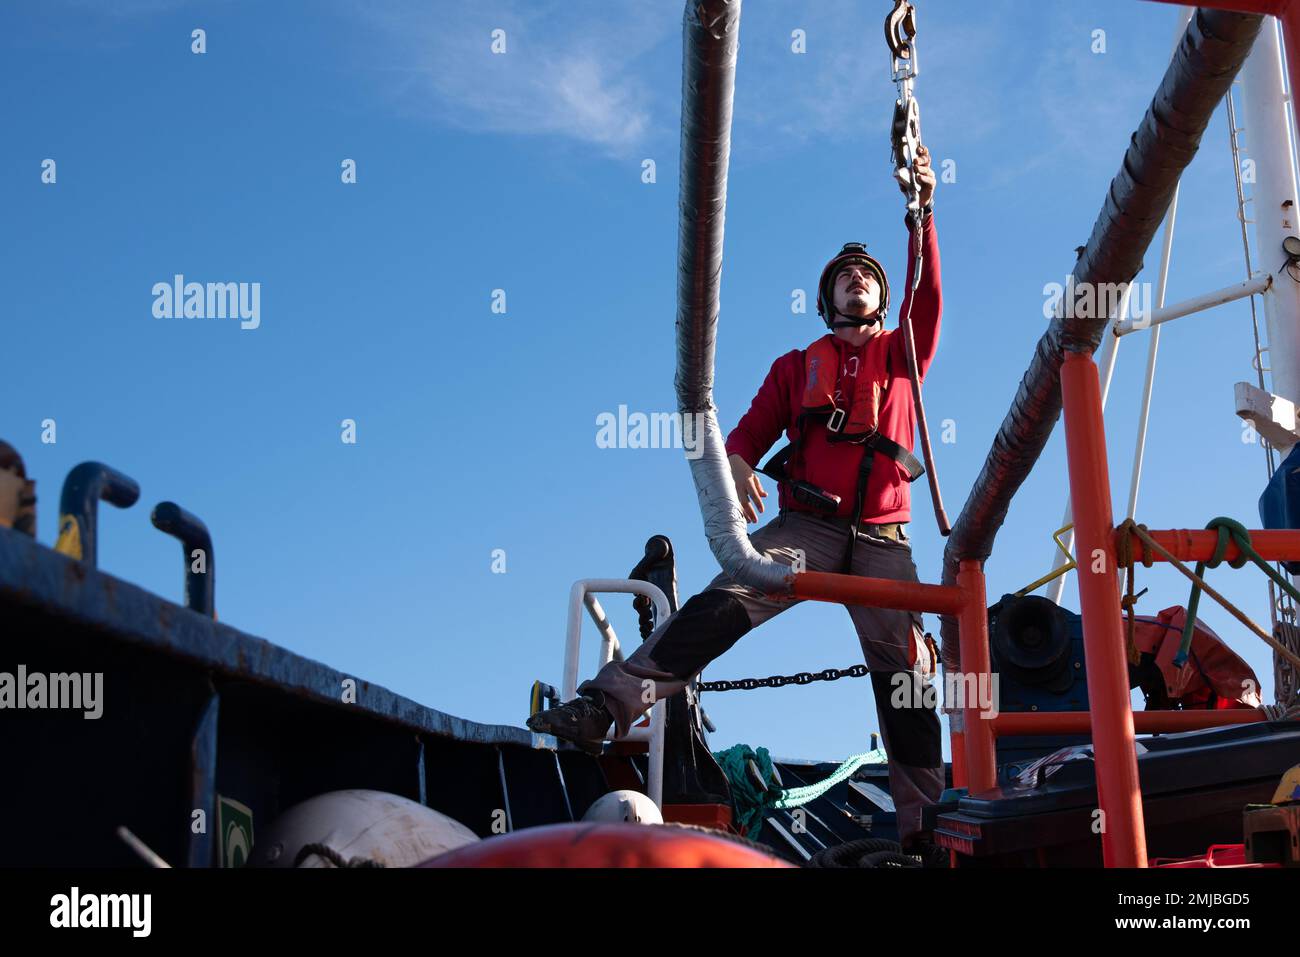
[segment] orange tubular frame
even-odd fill
[[[1149,712],[1132,713],[1116,554],[1118,540],[1113,521],[1099,378],[1091,354],[1068,353],[1061,364],[1061,384],[1072,509],[1075,519],[1078,582],[1090,701],[1090,712],[1028,712],[981,715],[978,702],[961,702],[961,722],[954,721],[951,736],[954,785],[978,794],[996,787],[996,735],[1091,734],[1095,759],[1099,809],[1103,812],[1102,849],[1105,866],[1146,867],[1144,820],[1135,749],[1135,733],[1170,733],[1266,720],[1261,709]],[[991,675],[985,576],[979,560],[962,559],[954,587],[808,571],[790,576],[792,597],[957,616],[964,678],[982,688]],[[1148,532],[1152,538],[1181,562],[1209,559],[1218,540],[1216,531],[1174,529]],[[1300,531],[1251,531],[1252,544],[1266,560],[1300,559]],[[1225,558],[1235,558],[1239,550],[1230,544]],[[1134,558],[1141,560],[1142,545],[1135,543]]]
[[[1219,534],[1212,530],[1173,529],[1169,530],[1148,530],[1147,534],[1158,544],[1184,563],[1209,560],[1212,556]],[[1300,530],[1250,530],[1251,544],[1263,559],[1270,561],[1293,560],[1300,552]],[[1238,559],[1242,553],[1234,541],[1230,541],[1224,550],[1223,561]],[[1135,538],[1133,545],[1135,565],[1141,558],[1144,544]],[[1158,553],[1151,552],[1152,561],[1165,561]],[[1120,532],[1116,532],[1115,543],[1119,541]]]
[[[1066,446],[1075,529],[1077,574],[1089,692],[1093,746],[1101,818],[1103,858],[1107,866],[1142,867],[1146,865],[1143,809],[1137,768],[1124,631],[1122,622],[1099,375],[1090,354],[1071,352],[1066,354],[1060,371]]]
[[[841,574],[817,572],[804,572],[792,576],[792,594],[795,598],[923,612],[959,615],[965,604],[960,588]]]
[[[1135,731],[1145,734],[1176,733],[1229,725],[1251,723],[1267,720],[1264,710],[1255,708],[1237,708],[1221,710],[1168,711],[1143,711],[1132,714]],[[1091,732],[1091,715],[1087,712],[1014,712],[1002,713],[992,720],[996,735],[1003,736],[1030,735],[1087,734]]]
[[[959,618],[959,631],[961,662],[966,675],[974,675],[978,682],[985,682],[991,670],[985,578],[981,565],[977,560],[965,559],[959,562],[958,582],[967,600]],[[962,734],[964,747],[966,784],[972,794],[996,787],[996,759],[993,724],[980,715],[978,702],[962,702],[970,706],[962,708]]]

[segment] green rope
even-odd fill
[[[1261,569],[1269,578],[1294,600],[1300,602],[1300,592],[1286,580],[1254,550],[1249,532],[1240,522],[1221,516],[1212,519],[1205,528],[1217,531],[1218,535],[1214,551],[1208,561],[1198,561],[1195,570],[1196,579],[1203,579],[1205,570],[1216,567],[1222,562],[1230,541],[1236,543],[1241,554],[1236,559],[1229,562],[1230,567],[1237,569],[1243,567],[1248,559]],[[1181,667],[1187,662],[1197,617],[1197,612],[1202,589],[1200,583],[1194,581],[1188,603],[1188,609],[1179,650],[1173,661],[1174,667]]]
[[[770,756],[766,748],[751,749],[748,745],[738,744],[726,750],[714,753],[715,758],[726,775],[730,785],[734,823],[747,835],[755,835],[761,826],[767,812],[764,801],[764,792],[758,790],[746,771],[747,760],[753,760],[769,788],[775,785],[775,777]]]
[[[748,745],[738,744],[724,751],[713,753],[728,779],[731,789],[734,822],[748,834],[754,834],[768,815],[774,810],[798,807],[813,801],[849,777],[866,763],[885,761],[887,756],[879,749],[853,756],[843,763],[827,778],[813,784],[785,789],[775,788],[775,777],[770,756],[766,748],[751,749]],[[768,788],[764,791],[759,791],[747,772],[747,761],[753,759]]]
[[[767,804],[774,809],[782,809],[801,806],[821,796],[839,783],[848,778],[862,766],[877,757],[878,751],[872,751],[853,756],[847,760],[827,778],[817,783],[768,793],[777,797],[768,797]]]

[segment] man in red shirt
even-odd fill
[[[779,515],[749,537],[756,551],[798,570],[841,572],[910,581],[918,580],[904,524],[910,520],[910,483],[924,471],[911,453],[917,420],[900,331],[884,329],[890,292],[884,269],[861,244],[849,243],[824,268],[818,290],[818,309],[830,332],[806,348],[777,358],[751,405],[725,442],[740,504],[749,522],[757,522],[767,496],[757,471],[779,480]],[[739,584],[723,573],[658,627],[627,660],[611,662],[579,688],[579,698],[531,716],[528,726],[597,752],[612,723],[620,736],[655,702],[677,693],[744,634],[793,604]],[[929,688],[937,657],[917,613],[848,605],[870,673],[886,750],[901,842],[907,843],[920,828],[921,808],[936,801],[944,787],[939,723]],[[940,264],[932,208],[935,179],[927,149],[920,147],[916,164],[922,210],[906,217],[910,240],[919,214],[923,268],[915,292],[908,291],[901,310],[911,317],[919,373],[923,378],[937,350],[941,310]],[[759,460],[785,432],[791,443],[760,469]],[[916,247],[909,241],[909,277],[914,275]]]

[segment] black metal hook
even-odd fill
[[[886,18],[884,28],[886,41],[894,58],[908,61],[912,56],[912,41],[916,36],[915,13],[913,4],[904,0],[895,0],[895,5]]]

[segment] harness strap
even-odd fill
[[[786,466],[795,448],[795,442],[790,442],[775,453],[766,464],[762,465],[755,470],[760,473],[766,475],[779,483],[787,483],[791,480],[786,470]]]
[[[925,474],[925,468],[915,455],[898,443],[876,431],[861,441],[867,451],[864,455],[865,471],[869,473],[875,452],[879,452],[898,463],[906,471],[908,483],[914,482]],[[755,470],[779,482],[787,483],[793,480],[786,469],[790,459],[798,452],[802,442],[802,423],[806,419],[819,417],[805,412],[800,418],[800,437],[774,453],[767,463]]]
[[[926,470],[922,463],[909,450],[880,433],[876,433],[864,442],[869,450],[882,453],[897,462],[907,473],[907,479],[909,483],[914,482],[925,474]]]
[[[869,444],[865,449],[859,467],[855,493],[853,520],[849,528],[849,539],[843,563],[842,572],[851,575],[853,566],[853,558],[859,529],[858,525],[865,498],[865,493],[874,460],[874,450]]]
[[[908,473],[908,481],[913,482],[924,474],[924,468],[914,456],[900,445],[877,432],[863,440],[864,450],[858,469],[853,510],[848,528],[849,537],[842,565],[843,573],[851,573],[853,559],[866,491],[876,452],[881,452],[900,464]],[[786,467],[802,438],[802,428],[799,439],[786,445],[776,453],[757,471],[772,478],[780,483],[789,484],[793,482]]]

